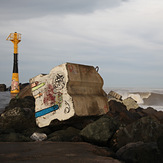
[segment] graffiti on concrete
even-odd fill
[[[36,99],[42,96],[43,94],[40,92],[33,97]]]
[[[35,110],[36,124],[40,127],[48,126],[52,120],[57,119],[61,121],[69,119],[75,115],[80,116],[85,116],[102,115],[108,111],[108,106],[107,99],[104,95],[104,93],[102,89],[103,83],[102,79],[93,66],[88,66],[76,64],[66,63],[55,67],[51,70],[49,74],[45,75],[41,74],[35,77],[30,80],[31,85],[32,93],[35,99]],[[97,103],[93,106],[92,110],[92,103]]]
[[[54,79],[54,87],[56,90],[60,90],[64,88],[65,84],[64,77],[62,74],[57,74]]]
[[[32,87],[32,91],[34,91],[44,86],[46,84],[44,83],[40,83],[40,85],[38,81],[35,81],[37,82],[33,83],[31,87]]]
[[[79,72],[75,66],[71,64],[68,64],[68,69],[71,73],[75,74],[79,73]]]
[[[54,105],[54,106],[47,108],[46,108],[35,113],[35,117],[37,118],[45,115],[51,112],[55,111],[59,108],[58,105]]]
[[[68,102],[66,100],[65,102],[66,108],[65,106],[64,113],[66,114],[70,112],[70,106]]]
[[[60,92],[56,92],[56,91],[52,84],[48,84],[46,88],[45,89],[44,96],[44,100],[43,101],[45,105],[58,105],[60,108],[63,100],[62,95],[62,93]]]
[[[35,111],[36,123],[37,123],[39,127],[47,126],[53,118],[54,119],[60,119],[60,120],[69,118],[74,114],[74,110],[70,108],[74,107],[73,106],[71,98],[66,92],[68,91],[64,88],[66,88],[67,76],[66,72],[64,72],[62,68],[61,70],[52,72],[48,75],[41,75],[41,74],[35,77],[30,80],[32,93],[35,99]]]

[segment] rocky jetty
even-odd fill
[[[163,112],[156,110],[152,108],[143,109],[139,107],[133,99],[126,99],[129,101],[125,102],[117,95],[118,99],[112,97],[108,101],[109,111],[104,115],[97,116],[93,116],[73,117],[67,120],[63,121],[55,120],[51,122],[49,126],[40,128],[36,125],[34,107],[35,109],[35,99],[30,94],[30,90],[27,88],[25,88],[28,93],[26,95],[28,96],[22,96],[12,99],[7,107],[0,117],[0,142],[32,142],[36,141],[65,142],[86,142],[97,146],[96,154],[103,156],[110,157],[114,159],[119,160],[118,162],[134,163],[138,163],[151,162],[159,163],[163,162]]]

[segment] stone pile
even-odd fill
[[[34,134],[36,138],[36,133],[44,134],[45,139],[42,141],[67,142],[82,142],[84,141],[95,145],[100,146],[101,150],[100,155],[104,155],[118,159],[123,162],[130,162],[128,163],[137,162],[141,163],[148,162],[154,162],[161,163],[163,160],[163,112],[157,111],[152,108],[143,109],[139,107],[137,108],[127,109],[127,107],[122,101],[120,102],[112,99],[108,103],[110,112],[109,110],[105,115],[96,116],[74,117],[64,121],[55,120],[51,122],[49,126],[41,128],[38,127],[35,122],[35,115],[34,111],[35,105],[35,99],[31,96],[27,96],[23,98],[12,99],[7,107],[0,117],[0,142],[31,142],[36,140],[30,138]]]

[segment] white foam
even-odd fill
[[[134,99],[138,104],[143,104],[144,102],[140,95],[141,94],[129,94],[128,97],[130,97]]]

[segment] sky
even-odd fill
[[[41,73],[48,74],[52,68],[61,64],[68,62],[99,67],[99,73],[104,81],[104,87],[127,87],[150,88],[163,88],[163,28],[163,0],[0,0],[0,82],[10,86],[13,68],[13,43],[6,40],[10,33],[17,32],[21,34],[21,41],[18,45],[18,49],[19,79],[20,83],[24,83],[29,82],[29,79]]]

